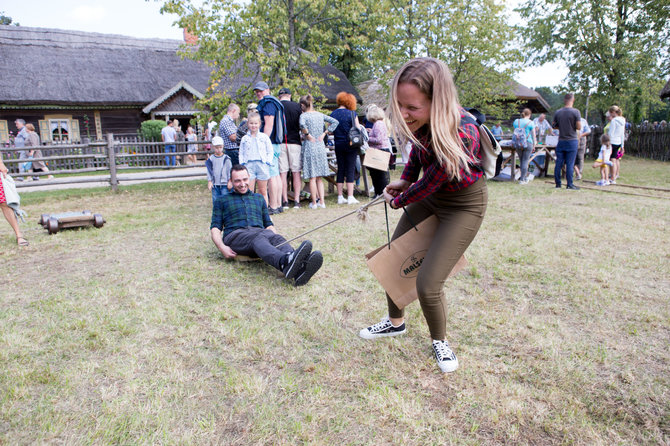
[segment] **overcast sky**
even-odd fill
[[[34,0],[25,2],[1,0],[0,10],[22,25],[31,27],[54,28],[118,34],[139,37],[175,39],[182,39],[182,30],[172,25],[177,16],[161,15],[159,11],[163,2],[157,1],[133,0]],[[515,80],[528,87],[553,86],[560,85],[568,72],[564,65],[552,64],[542,67],[530,68],[519,74]]]

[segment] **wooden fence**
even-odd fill
[[[189,141],[169,143],[177,146],[177,151],[168,154],[181,161],[178,166],[167,167],[165,148],[166,143],[149,141],[136,137],[123,137],[117,138],[108,133],[106,141],[81,144],[53,144],[22,148],[0,148],[0,153],[12,177],[27,177],[66,174],[71,176],[52,181],[62,184],[108,181],[114,190],[118,185],[118,173],[127,170],[139,169],[143,170],[158,169],[167,169],[175,171],[172,175],[162,175],[161,178],[182,177],[186,175],[178,173],[179,168],[204,166],[204,162],[210,153],[210,141]],[[19,165],[30,161],[43,161],[48,165],[49,172],[19,173]],[[196,164],[186,165],[186,155],[193,154],[188,152],[186,147],[192,143],[198,146]],[[20,159],[20,153],[37,149],[42,152],[42,156],[31,159]],[[110,176],[100,176],[100,178],[79,178],[70,174],[91,173],[108,172]],[[39,184],[39,182],[21,183],[22,187]],[[138,178],[139,179],[152,179],[156,177]]]
[[[670,129],[657,130],[641,129],[633,127],[630,132],[624,144],[626,155],[639,157],[662,161],[670,161]],[[591,138],[589,142],[590,152],[591,156],[597,156],[600,148],[600,137],[603,132],[602,128],[594,128],[591,134]]]

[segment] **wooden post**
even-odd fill
[[[108,132],[107,137],[107,145],[108,165],[110,173],[110,184],[113,192],[118,192],[118,185],[116,165],[116,156],[115,151],[113,134]]]

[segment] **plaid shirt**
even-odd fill
[[[212,217],[210,229],[217,228],[224,231],[223,238],[235,230],[250,227],[266,228],[273,225],[264,199],[262,195],[250,191],[242,195],[233,190],[228,194],[221,197],[216,200],[213,206]]]
[[[233,135],[237,134],[237,126],[229,115],[225,115],[221,120],[219,127],[219,136],[223,139],[224,143],[224,150],[233,150],[238,149],[238,141],[231,141],[229,137]]]
[[[481,161],[479,131],[475,121],[461,108],[461,120],[459,128],[459,135],[463,141],[464,149],[471,160],[470,165],[471,170],[469,175],[462,166],[460,170],[461,180],[451,179],[449,175],[440,164],[432,151],[429,130],[426,126],[416,132],[415,136],[425,149],[414,146],[410,153],[409,159],[400,178],[413,184],[408,189],[393,200],[394,207],[398,208],[419,201],[436,192],[441,191],[454,192],[470,186],[483,176],[483,171],[479,165]],[[424,176],[418,181],[419,174],[423,167]]]

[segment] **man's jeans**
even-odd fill
[[[561,171],[564,164],[566,165],[566,170],[567,186],[569,187],[573,186],[573,180],[574,166],[578,148],[578,139],[572,140],[559,140],[555,150],[556,156],[556,161],[554,173],[555,183],[557,187],[561,187]]]
[[[252,227],[248,227],[235,230],[224,238],[224,243],[238,254],[254,257],[257,256],[270,265],[281,271],[282,269],[282,259],[288,254],[293,253],[293,249],[287,242],[279,247],[276,246],[286,241],[284,237],[267,229]]]
[[[176,166],[176,157],[174,156],[165,156],[165,160],[166,164],[168,167],[172,166]],[[176,151],[176,145],[165,145],[165,153],[175,153]]]

